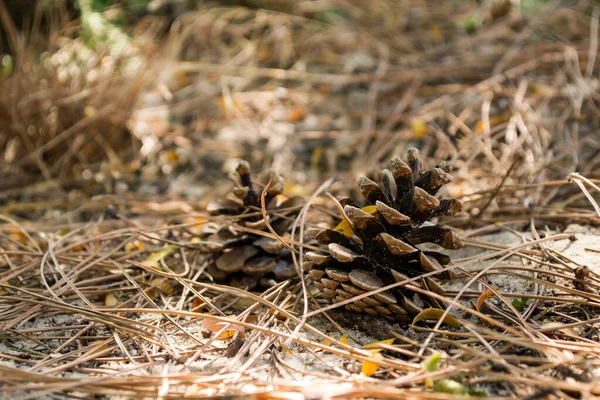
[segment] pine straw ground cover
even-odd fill
[[[424,3],[414,7],[378,0],[368,10],[356,2],[319,2],[262,8],[206,7],[177,18],[163,43],[155,35],[165,31],[162,18],[141,19],[131,33],[130,51],[113,55],[106,47],[89,50],[75,34],[79,21],[48,19],[60,25],[42,56],[33,52],[35,35],[19,40],[2,6],[0,13],[18,63],[0,82],[1,159],[0,248],[0,393],[8,398],[69,397],[157,398],[234,396],[253,398],[453,398],[464,396],[531,398],[583,398],[600,395],[598,347],[600,266],[598,192],[600,156],[598,100],[598,10],[586,4],[549,4],[530,13],[501,2]],[[444,196],[462,199],[465,211],[439,221],[454,228],[466,248],[452,254],[455,280],[445,284],[446,294],[426,293],[447,309],[427,314],[376,339],[387,327],[351,318],[333,306],[322,307],[318,293],[298,280],[283,281],[259,294],[215,283],[207,273],[210,257],[201,253],[203,225],[215,222],[245,229],[230,219],[206,214],[206,204],[232,188],[219,177],[232,169],[231,157],[245,157],[255,165],[273,165],[289,181],[283,193],[304,197],[292,236],[283,240],[301,265],[305,251],[314,250],[301,233],[317,225],[336,226],[338,213],[326,192],[352,194],[356,176],[378,170],[390,155],[404,155],[409,146],[419,148],[429,166],[446,159],[455,169]],[[258,234],[277,240],[270,231]],[[339,172],[338,184],[328,179]]]

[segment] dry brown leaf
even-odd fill
[[[480,312],[483,305],[494,293],[492,290],[486,290],[477,298],[476,303],[476,308],[478,312]],[[495,290],[499,290],[499,288],[495,288]]]

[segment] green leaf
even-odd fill
[[[425,371],[430,372],[434,372],[439,368],[439,364],[441,359],[441,354],[439,353],[435,353],[432,355],[421,364]]]
[[[160,261],[163,259],[175,249],[176,248],[172,246],[168,246],[163,249],[157,252],[155,252],[151,253],[149,257],[143,261],[143,264],[147,266],[159,269],[160,267]]]
[[[440,393],[458,394],[462,394],[466,392],[464,386],[460,383],[456,381],[449,379],[444,379],[436,382],[434,386],[434,391]]]
[[[470,397],[487,397],[487,395],[486,391],[482,389],[471,388],[467,390],[466,394]]]
[[[512,300],[511,304],[520,312],[521,312],[525,309],[526,303],[527,305],[528,299],[526,298],[522,298],[520,299],[516,298]]]

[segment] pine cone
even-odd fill
[[[417,149],[409,149],[407,164],[395,156],[391,161],[391,168],[382,170],[380,185],[366,177],[361,177],[358,182],[360,190],[371,206],[356,208],[350,199],[340,199],[347,218],[335,229],[318,229],[312,231],[314,237],[323,247],[323,252],[309,252],[302,266],[324,298],[333,303],[337,303],[379,288],[433,271],[450,262],[449,257],[437,252],[420,250],[417,246],[422,243],[434,243],[446,249],[457,249],[463,246],[460,239],[449,229],[427,222],[430,218],[445,215],[453,215],[463,209],[459,200],[438,200],[435,195],[441,187],[452,180],[450,164],[441,163],[425,172]],[[394,288],[356,301],[345,306],[347,310],[382,316],[391,321],[407,322],[410,314],[416,314],[424,308],[427,300],[406,289]],[[411,283],[437,293],[443,293],[443,288],[433,279],[428,277]],[[450,278],[450,274],[446,272],[438,274],[440,278]]]
[[[206,210],[212,215],[225,217],[229,223],[209,223],[204,226],[201,238],[204,242],[202,250],[212,253],[207,270],[216,282],[250,290],[271,287],[277,282],[297,276],[291,257],[291,252],[280,241],[258,234],[245,232],[234,228],[233,224],[269,233],[261,212],[261,196],[267,181],[272,181],[265,196],[265,205],[270,225],[279,236],[286,237],[290,229],[303,201],[302,197],[291,197],[279,204],[277,196],[281,194],[285,183],[282,177],[273,173],[268,173],[260,190],[254,188],[250,173],[250,167],[248,161],[241,161],[235,171],[229,175],[235,186],[232,192],[237,199],[224,198],[209,204]]]

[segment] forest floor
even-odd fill
[[[589,398],[600,395],[600,206],[600,134],[598,32],[600,9],[584,2],[421,2],[417,5],[377,0],[367,9],[358,1],[244,2],[242,6],[209,5],[157,15],[129,15],[126,7],[88,8],[79,15],[60,7],[44,10],[40,32],[14,26],[1,0],[0,15],[9,47],[0,60],[0,276],[0,398],[217,398],[454,398],[484,396],[490,398]],[[256,173],[271,168],[285,178],[284,196],[301,198],[307,211],[295,220],[299,227],[335,227],[340,221],[338,209],[327,193],[358,198],[357,177],[378,172],[393,155],[404,157],[410,147],[418,148],[427,167],[445,160],[453,165],[453,181],[443,188],[441,196],[462,200],[464,210],[437,222],[453,228],[465,247],[447,252],[455,278],[440,282],[446,292],[435,299],[442,305],[388,331],[389,326],[370,319],[349,320],[339,307],[323,311],[318,292],[296,278],[277,283],[263,293],[215,283],[209,271],[210,258],[201,251],[204,226],[231,220],[214,218],[206,208],[232,191],[227,176],[244,158]],[[296,252],[311,245],[286,237],[283,241]]]

